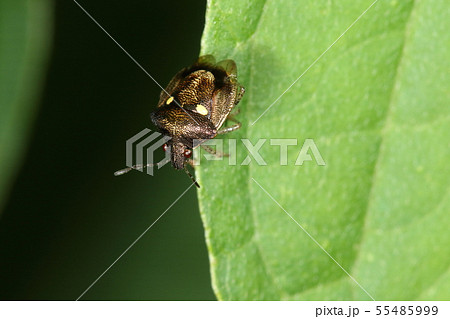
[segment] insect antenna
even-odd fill
[[[190,178],[196,186],[196,187],[200,188],[200,186],[197,182],[193,176],[189,171],[185,165],[184,169],[186,173]]]
[[[119,176],[125,174],[134,169],[137,170],[142,170],[147,167],[151,167],[156,165],[158,164],[144,164],[146,165],[141,164],[137,164],[130,167],[125,168],[115,172],[114,175],[115,176]]]

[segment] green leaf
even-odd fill
[[[239,106],[242,129],[224,137],[226,146],[228,139],[237,139],[237,166],[228,165],[228,158],[218,161],[202,161],[197,173],[201,186],[199,199],[210,257],[213,287],[219,300],[371,300],[370,294],[375,300],[450,299],[450,218],[449,178],[450,138],[449,75],[448,70],[450,50],[448,7],[447,1],[379,0],[324,54],[327,49],[374,1],[324,1],[302,0],[266,1],[210,0],[208,4],[205,29],[202,41],[202,54],[213,54],[218,59],[233,58],[238,66],[239,80],[248,90]],[[267,139],[259,152],[268,165],[262,167],[253,159],[249,165],[241,165],[248,152],[240,138],[248,138],[254,145],[260,139]],[[305,139],[312,139],[327,165],[319,166],[311,149],[307,151],[313,160],[294,165]],[[297,139],[297,146],[288,147],[288,165],[280,165],[280,146],[270,145],[270,139]],[[260,118],[261,114],[305,71],[304,75]]]
[[[46,60],[50,47],[49,42],[51,35],[50,31],[52,22],[52,17],[50,7],[50,1],[44,0],[1,0],[0,5],[0,148],[0,212],[13,180],[20,165],[23,153],[25,149],[36,107],[38,103],[38,94],[42,86]]]

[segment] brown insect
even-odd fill
[[[176,169],[183,169],[197,186],[200,187],[188,170],[186,164],[192,164],[192,150],[207,140],[212,139],[218,135],[234,131],[240,128],[241,124],[229,114],[240,101],[245,91],[244,87],[237,82],[237,68],[234,60],[224,60],[217,63],[212,55],[201,56],[192,66],[183,69],[174,76],[166,88],[161,92],[157,109],[151,113],[152,121],[163,135],[171,138],[164,147],[165,152],[170,152],[171,165]],[[133,169],[142,169],[156,164],[147,164],[143,165],[137,165],[118,171],[114,175],[121,175]],[[227,118],[237,123],[232,126],[221,128]],[[204,147],[207,151],[211,151],[208,147]]]

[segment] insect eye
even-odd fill
[[[167,144],[164,144],[162,147],[163,151],[166,152],[168,148]]]
[[[184,157],[189,158],[192,156],[192,151],[190,149],[186,149],[184,152]]]

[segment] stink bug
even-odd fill
[[[238,104],[245,91],[244,87],[237,82],[237,68],[234,60],[224,60],[217,63],[212,55],[201,56],[192,66],[183,69],[176,74],[169,83],[165,90],[161,92],[157,109],[151,113],[151,119],[161,133],[171,138],[164,147],[165,152],[170,152],[171,165],[176,169],[184,169],[196,186],[200,187],[188,170],[186,164],[192,165],[192,150],[208,139],[212,139],[218,135],[230,132],[239,129],[241,125],[230,114],[231,110]],[[143,165],[137,165],[118,171],[114,175],[121,175],[133,169],[139,169],[156,164],[147,164]],[[237,123],[230,127],[221,128],[227,118]],[[212,151],[206,147],[206,151]]]

